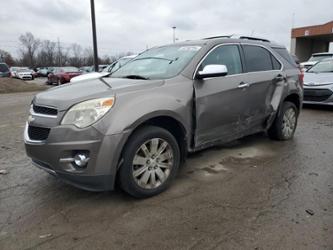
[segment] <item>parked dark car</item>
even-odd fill
[[[5,63],[0,63],[0,77],[10,77],[11,75],[8,65]]]
[[[50,84],[57,83],[55,84],[59,85],[70,82],[71,78],[82,74],[82,73],[78,68],[74,67],[56,67],[49,75],[48,73],[48,78],[47,83]]]
[[[264,40],[246,37],[232,38],[215,37],[152,48],[137,56],[108,77],[85,80],[63,87],[56,88],[37,94],[33,100],[30,116],[24,132],[26,152],[35,165],[77,187],[93,191],[112,190],[116,182],[129,194],[136,197],[147,197],[155,195],[167,189],[175,177],[180,164],[184,161],[188,152],[195,152],[211,146],[231,141],[248,135],[265,131],[270,138],[277,140],[289,140],[293,138],[303,100],[302,74],[294,60],[283,46]]]

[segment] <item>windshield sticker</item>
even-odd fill
[[[183,46],[185,47],[181,47],[177,50],[180,51],[197,51],[201,49],[201,47],[199,46]]]

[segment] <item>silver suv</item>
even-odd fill
[[[225,37],[215,37],[152,48],[141,54],[108,77],[86,80],[64,86],[60,86],[38,94],[33,99],[24,137],[27,154],[35,165],[79,188],[95,191],[112,190],[117,180],[121,188],[131,195],[137,197],[147,197],[155,195],[165,190],[174,178],[181,163],[185,160],[187,152],[193,152],[262,131],[266,131],[269,137],[279,140],[287,140],[293,137],[302,103],[302,75],[294,61],[285,48],[267,41],[248,37],[243,37],[236,39]]]

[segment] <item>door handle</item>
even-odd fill
[[[285,81],[285,77],[282,75],[281,74],[277,75],[274,79],[274,80],[279,81]]]
[[[246,88],[250,86],[250,84],[248,83],[241,82],[238,86],[238,88]]]

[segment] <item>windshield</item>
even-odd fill
[[[193,57],[201,48],[200,46],[188,46],[175,45],[171,46],[168,46],[156,48],[151,49],[134,58],[133,60],[124,65],[114,73],[111,77],[124,78],[149,79],[167,79],[178,75],[191,60]]]
[[[103,72],[111,72],[112,69],[117,62],[113,62],[113,63],[109,65],[105,68],[104,67]]]
[[[7,65],[3,64],[0,64],[0,72],[7,72],[8,70],[8,69]]]
[[[18,72],[22,72],[31,71],[30,69],[26,68],[18,68],[17,70]]]
[[[322,61],[316,64],[311,68],[307,71],[309,72],[314,73],[316,73],[333,72],[333,60],[329,60],[325,61]]]
[[[314,55],[308,60],[309,62],[316,61],[320,61],[327,58],[331,58],[333,56],[329,54],[327,55]]]
[[[124,65],[128,62],[134,58],[128,57],[125,58],[121,58],[118,60],[109,65],[105,68],[104,67],[103,72],[109,72],[113,73],[114,72]]]

